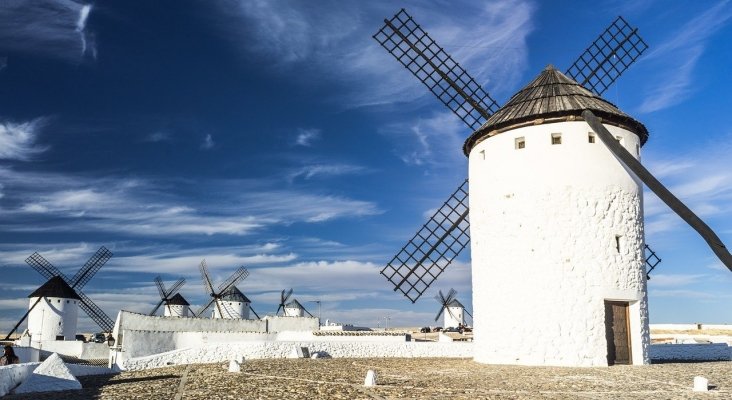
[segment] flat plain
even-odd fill
[[[382,359],[285,359],[247,360],[242,364],[240,373],[230,373],[224,363],[174,366],[143,371],[131,371],[114,375],[84,377],[80,379],[84,389],[77,391],[38,393],[26,395],[9,395],[3,400],[88,399],[120,400],[125,399],[372,399],[689,399],[732,399],[732,362],[679,363],[657,364],[646,366],[621,366],[590,368],[540,367],[483,365],[467,359],[423,358],[419,359],[386,358]],[[705,376],[713,387],[708,393],[692,392],[694,376]],[[369,368],[376,371],[378,386],[364,387],[363,382]]]

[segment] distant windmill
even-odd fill
[[[440,304],[440,309],[434,320],[437,322],[444,311],[444,320],[443,327],[458,327],[464,324],[464,317],[463,313],[467,314],[472,317],[461,303],[456,299],[457,291],[451,288],[446,297],[441,290],[438,293],[435,298]]]
[[[160,276],[157,276],[154,280],[156,285],[158,289],[161,300],[152,310],[148,315],[154,315],[163,304],[168,304],[178,292],[185,283],[185,279],[181,278],[173,284],[169,290],[166,290],[165,286]]]
[[[484,363],[587,366],[621,363],[648,364],[648,312],[646,275],[657,265],[645,256],[642,204],[643,183],[700,234],[720,260],[732,271],[732,256],[716,234],[653,177],[640,163],[640,148],[648,138],[648,128],[600,96],[649,47],[622,17],[615,19],[563,74],[550,65],[502,107],[402,9],[372,36],[472,130],[462,147],[469,161],[470,211],[468,207],[468,179],[463,183],[380,273],[414,303],[470,242],[475,334],[474,360]],[[576,327],[593,327],[604,324],[606,329],[588,329],[577,335]],[[524,345],[530,334],[533,346]]]
[[[293,300],[284,305],[284,315],[290,317],[304,317],[306,313],[311,317],[315,317],[296,299]]]
[[[212,299],[202,307],[196,314],[197,317],[201,318],[206,310],[215,303],[217,314],[220,318],[232,319],[233,318],[241,318],[242,310],[237,310],[227,307],[223,299],[226,294],[238,283],[247,277],[249,273],[246,268],[242,266],[220,285],[217,290],[214,290],[207,268],[205,259],[199,264],[199,269],[201,273],[205,292]]]
[[[293,289],[291,288],[288,290],[282,290],[281,295],[281,299],[276,312],[275,315],[279,315],[280,310],[282,310],[284,314],[285,307],[293,293]]]
[[[113,255],[106,247],[102,246],[77,272],[71,280],[37,252],[26,258],[25,262],[48,280],[45,284],[31,294],[29,309],[7,335],[5,341],[9,339],[27,317],[29,317],[28,330],[32,335],[39,335],[42,340],[55,340],[61,337],[67,340],[74,340],[77,324],[78,306],[105,332],[111,332],[114,324],[113,320],[108,316],[92,301],[81,290]]]

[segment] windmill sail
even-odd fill
[[[566,72],[566,74],[585,87],[598,95],[604,93],[630,65],[638,59],[648,46],[638,34],[638,29],[630,26],[620,15],[585,51],[570,67]]]
[[[450,197],[443,205],[387,265],[381,272],[395,287],[414,303],[469,243],[469,228],[467,199],[468,193],[467,179]]]
[[[478,83],[419,26],[405,10],[401,9],[396,15],[389,20],[385,19],[384,26],[372,37],[413,74],[446,106],[472,130],[477,129],[498,107],[496,101],[488,95]]]

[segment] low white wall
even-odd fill
[[[311,331],[304,332],[287,331],[276,334],[276,341],[298,341],[321,342],[325,341],[330,342],[351,342],[355,341],[362,342],[376,342],[383,343],[387,342],[398,343],[407,341],[407,334],[397,335],[378,335],[370,334],[371,332],[361,335],[348,331],[341,332],[337,331],[332,334],[325,334],[321,331],[318,335]],[[350,335],[345,333],[353,333]]]
[[[708,324],[699,323],[695,324],[650,324],[650,330],[694,330],[705,329],[724,330],[728,330],[732,331],[732,325],[728,324]]]
[[[243,343],[223,345],[212,345],[186,349],[181,349],[161,354],[125,360],[122,369],[137,370],[184,364],[224,362],[234,359],[251,359],[284,358],[290,355],[294,347],[308,347],[311,354],[316,352],[336,358],[373,358],[396,357],[402,358],[433,357],[471,358],[473,353],[473,343],[437,343],[415,342],[389,343],[359,342],[295,342]]]
[[[7,394],[26,379],[40,363],[36,362],[34,363],[24,363],[5,366],[0,366],[0,396],[3,396]]]
[[[7,394],[25,380],[42,363],[38,362],[24,363],[5,366],[0,366],[0,397]],[[108,374],[113,372],[109,369],[104,367],[66,364],[72,374],[76,377],[82,376]]]
[[[732,360],[732,354],[731,349],[727,344],[717,343],[712,344],[655,344],[650,346],[650,357],[652,361],[725,361]]]

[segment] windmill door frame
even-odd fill
[[[605,300],[605,323],[607,344],[608,354],[607,352],[608,365],[624,364],[633,365],[630,323],[630,303],[626,301],[615,301]]]

